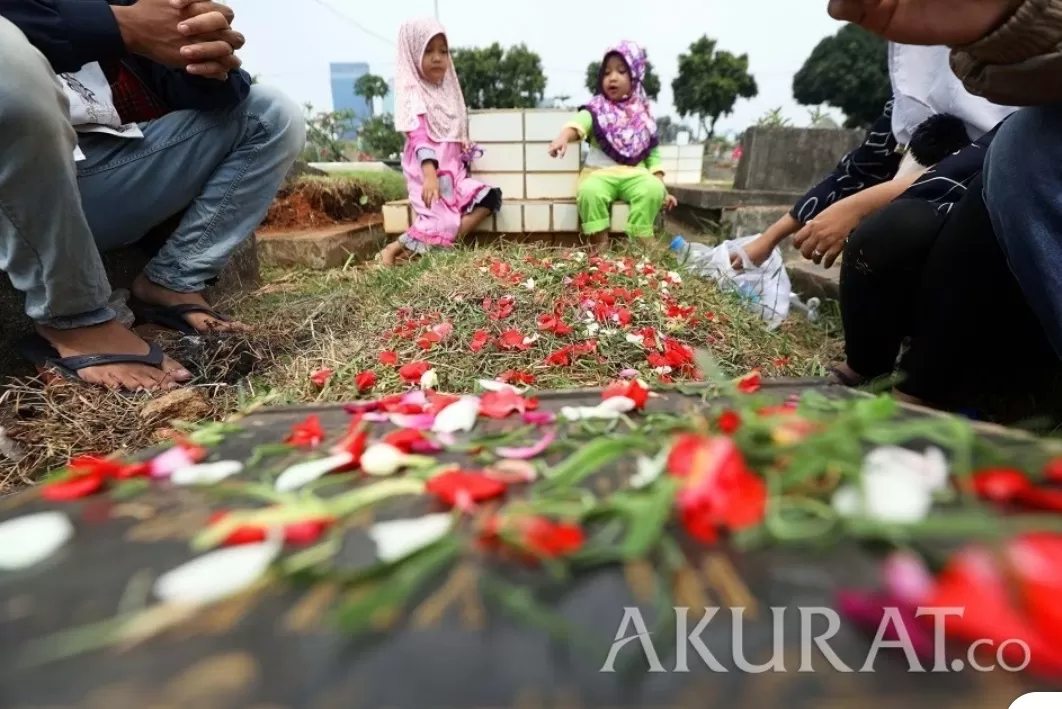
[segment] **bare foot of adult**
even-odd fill
[[[116,320],[95,326],[66,330],[37,326],[38,333],[54,347],[60,358],[91,355],[103,355],[124,354],[147,355],[151,346]],[[173,359],[165,357],[161,368],[136,363],[105,365],[81,369],[77,374],[85,381],[117,390],[136,391],[140,390],[155,391],[172,389],[192,378],[191,373]]]
[[[147,305],[166,308],[180,306],[194,306],[211,309],[210,305],[200,293],[179,293],[155,284],[141,274],[134,281],[131,290],[134,297]],[[184,321],[197,332],[205,334],[216,333],[250,332],[252,328],[240,322],[221,320],[205,312],[189,312],[181,315]]]

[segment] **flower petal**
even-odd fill
[[[342,452],[324,458],[302,462],[289,467],[282,472],[275,482],[275,489],[279,492],[290,492],[300,488],[334,471],[351,464],[355,456],[349,452]]]
[[[367,531],[376,546],[377,556],[384,563],[393,563],[427,547],[443,538],[451,531],[453,524],[453,516],[448,513],[438,513],[414,519],[395,520],[376,523]]]
[[[438,376],[434,369],[429,369],[420,377],[419,386],[423,389],[435,389],[438,385]]]
[[[504,447],[496,448],[494,452],[502,458],[523,460],[533,458],[544,452],[553,442],[556,438],[556,433],[553,431],[548,431],[545,436],[536,443],[530,446],[524,447]]]
[[[444,408],[436,417],[431,430],[436,433],[453,433],[471,431],[475,426],[479,415],[480,399],[476,397],[464,397]]]
[[[167,477],[179,469],[192,466],[197,462],[184,446],[177,445],[161,453],[150,462],[150,473],[152,477],[158,478]]]
[[[635,489],[644,489],[660,478],[666,468],[671,448],[665,447],[656,457],[652,458],[641,456],[636,457],[636,472],[630,479],[631,486]]]
[[[74,528],[69,518],[61,512],[45,512],[20,517],[0,523],[0,570],[18,570],[31,567],[50,557],[71,539],[74,533]]]
[[[621,413],[613,408],[601,405],[593,407],[565,407],[561,409],[561,416],[568,421],[593,420],[610,420],[619,418]]]
[[[161,601],[171,603],[208,604],[240,592],[250,587],[264,575],[281,550],[280,537],[261,543],[223,548],[203,555],[160,576],[154,585],[154,593]]]
[[[405,428],[422,431],[431,430],[435,421],[435,416],[428,414],[390,414],[388,418],[392,424],[400,428]]]
[[[243,462],[232,460],[227,460],[218,462],[187,466],[173,471],[169,480],[176,485],[211,485],[222,481],[241,472],[244,467]]]
[[[483,390],[490,392],[512,391],[518,393],[522,390],[509,384],[495,380],[481,379],[477,381],[479,385]]]

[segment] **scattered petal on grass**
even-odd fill
[[[331,369],[326,368],[314,372],[311,376],[311,381],[317,389],[323,389],[328,382],[332,377],[335,372]]]
[[[433,389],[437,387],[439,382],[438,376],[434,369],[430,369],[421,376],[419,383],[422,390],[427,389]]]
[[[533,482],[538,476],[538,472],[534,464],[526,460],[510,459],[503,459],[492,464],[483,472],[489,476],[507,484],[528,483]]]
[[[385,564],[390,564],[405,558],[435,543],[449,534],[453,526],[453,516],[448,513],[439,513],[413,519],[395,520],[376,523],[370,529],[368,533],[375,545],[378,559]]]
[[[377,376],[375,372],[371,371],[364,371],[355,376],[355,385],[360,392],[368,391],[375,387],[377,380]]]
[[[629,368],[620,371],[619,376],[626,379],[637,377],[639,373],[637,370]]]
[[[332,472],[350,465],[355,459],[355,455],[347,451],[319,459],[307,461],[295,464],[283,471],[278,477],[275,483],[275,489],[279,492],[290,492],[300,488]]]
[[[160,576],[154,586],[154,593],[162,602],[175,603],[207,604],[226,598],[249,588],[262,578],[281,551],[282,545],[278,537],[262,543],[224,548],[203,555]]]
[[[509,384],[495,380],[481,379],[476,382],[483,390],[491,392],[512,391],[519,393],[519,389]]]
[[[436,433],[443,433],[450,434],[471,431],[475,426],[479,415],[480,401],[479,397],[464,397],[444,408],[436,417],[432,429]]]
[[[495,449],[495,454],[502,458],[524,460],[533,458],[544,452],[556,439],[556,432],[550,430],[538,442],[533,445],[525,447],[500,447]]]
[[[212,485],[238,474],[243,470],[244,466],[241,461],[227,460],[213,463],[199,464],[177,469],[170,475],[170,480],[173,484],[182,486],[191,485]]]
[[[49,558],[69,541],[73,537],[74,528],[69,518],[61,512],[44,512],[20,517],[0,523],[0,570],[14,571],[31,567]]]

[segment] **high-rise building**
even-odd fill
[[[371,72],[368,63],[331,63],[330,67],[333,111],[352,110],[354,114],[353,129],[343,136],[344,139],[351,140],[356,137],[356,131],[365,120],[372,116],[372,107],[365,98],[355,94],[354,88],[355,82],[361,77]]]

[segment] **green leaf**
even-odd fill
[[[674,500],[679,482],[669,477],[662,477],[645,492],[617,492],[612,499],[612,505],[620,515],[626,518],[628,525],[626,535],[621,543],[621,551],[624,559],[631,560],[643,558],[659,544],[674,507]]]
[[[386,479],[354,490],[344,495],[338,496],[327,501],[327,509],[334,517],[343,517],[392,497],[407,495],[420,495],[424,493],[425,482],[408,477]]]
[[[628,436],[621,438],[599,438],[589,443],[545,473],[547,486],[568,487],[576,485],[600,469],[617,460],[630,451],[648,448],[648,440],[640,437]]]
[[[447,538],[393,565],[392,571],[378,582],[374,588],[364,596],[344,604],[338,610],[338,621],[347,631],[358,632],[370,628],[379,614],[404,607],[418,590],[445,566],[457,558],[461,548],[460,540]]]

